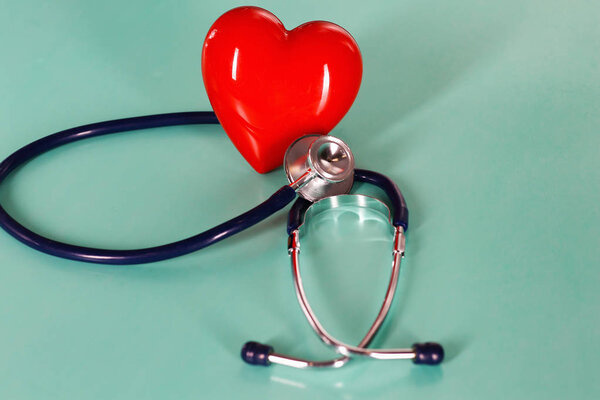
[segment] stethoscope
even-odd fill
[[[265,201],[252,209],[230,220],[192,237],[165,245],[133,250],[114,250],[85,247],[56,241],[29,230],[13,219],[0,204],[0,226],[19,241],[41,252],[68,259],[93,263],[119,265],[147,263],[169,259],[196,251],[227,238],[260,222],[283,208],[299,196],[289,211],[287,230],[289,235],[288,250],[291,261],[295,291],[301,308],[310,325],[324,343],[334,348],[342,356],[328,361],[314,361],[297,358],[274,352],[273,347],[255,342],[246,342],[241,351],[242,359],[250,364],[267,366],[277,364],[298,368],[344,366],[354,355],[378,359],[410,359],[416,364],[436,365],[443,361],[444,351],[441,345],[430,342],[413,344],[411,348],[397,349],[372,349],[368,347],[380,328],[389,311],[398,282],[401,261],[405,251],[405,232],[408,226],[408,211],[405,200],[395,183],[385,176],[376,172],[354,168],[354,158],[348,146],[341,140],[332,136],[306,135],[292,143],[285,154],[284,165],[289,184],[282,187]],[[384,300],[376,318],[367,333],[356,347],[336,339],[323,328],[308,302],[302,281],[299,262],[300,246],[300,229],[306,220],[324,210],[348,205],[378,210],[387,214],[393,236],[393,259],[391,275]],[[68,129],[37,140],[16,151],[0,164],[0,184],[14,170],[34,158],[57,147],[88,138],[115,133],[159,127],[194,124],[219,124],[214,112],[184,112],[145,116],[108,121]],[[349,194],[354,181],[372,184],[382,189],[388,197],[390,208],[378,199],[363,195]]]

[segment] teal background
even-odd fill
[[[362,87],[354,106],[332,133],[350,143],[359,166],[387,173],[402,187],[412,214],[398,298],[376,346],[406,347],[416,341],[435,340],[445,344],[449,358],[439,367],[417,367],[408,362],[357,360],[341,370],[300,371],[283,367],[255,368],[240,362],[240,344],[252,338],[298,356],[324,358],[333,354],[313,336],[296,303],[287,260],[284,212],[242,234],[201,252],[157,264],[127,267],[96,266],[53,258],[29,249],[0,231],[0,399],[189,399],[196,398],[374,399],[411,398],[462,399],[600,399],[597,359],[600,355],[600,205],[600,3],[596,1],[396,1],[256,1],[276,14],[288,28],[318,18],[344,25],[356,38],[365,60]],[[64,128],[110,119],[163,112],[210,109],[199,72],[201,45],[210,24],[223,12],[242,3],[234,1],[0,1],[0,158],[38,138]],[[38,232],[85,245],[124,248],[154,245],[192,235],[247,209],[268,196],[285,181],[281,170],[262,176],[252,171],[218,127],[191,126],[147,131],[77,143],[38,158],[14,174],[0,189],[0,200],[13,215]],[[389,267],[389,248],[378,224],[354,224],[356,217],[328,215],[341,233],[318,223],[303,255],[308,293],[327,328],[345,340],[358,342],[382,296]],[[332,249],[319,248],[318,237],[332,239]]]

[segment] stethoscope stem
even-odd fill
[[[296,191],[297,191],[303,187],[311,181],[316,177],[316,175],[310,168],[305,172],[300,176],[300,177],[289,184],[290,187]]]

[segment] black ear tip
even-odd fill
[[[245,362],[249,364],[256,365],[269,366],[270,364],[268,358],[269,354],[273,352],[273,347],[252,341],[249,341],[244,344],[241,350],[241,357]]]
[[[416,364],[435,365],[440,364],[444,358],[444,349],[440,344],[432,342],[428,342],[424,343],[417,343],[413,344],[412,348],[415,353],[415,357],[412,361]]]

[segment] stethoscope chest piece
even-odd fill
[[[348,145],[341,140],[333,136],[312,134],[301,137],[291,144],[284,157],[284,166],[287,178],[300,196],[312,202],[327,197],[348,193],[352,189],[354,174],[354,157]]]

